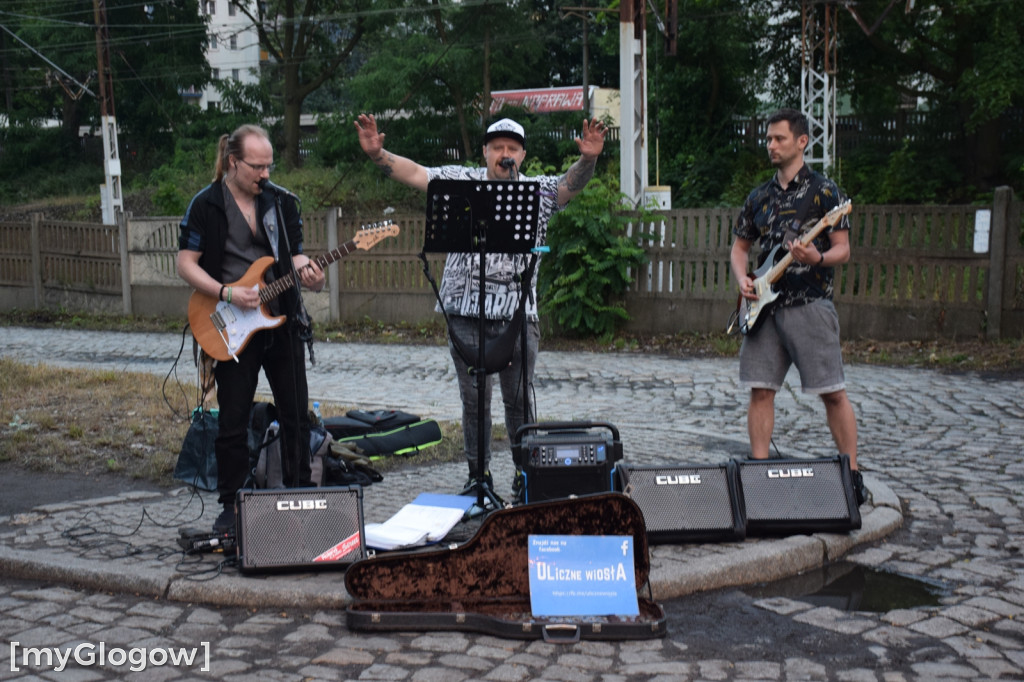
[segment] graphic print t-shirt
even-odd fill
[[[523,286],[514,279],[523,273],[529,262],[529,254],[496,254],[485,254],[484,318],[495,320],[510,320],[518,305]],[[479,253],[449,253],[446,260],[440,291],[441,306],[448,315],[479,317]],[[548,176],[528,177],[522,176],[523,181],[539,183],[540,189],[536,246],[544,245],[549,221],[553,213],[562,209],[557,204],[557,177]],[[428,180],[486,180],[486,168],[474,168],[458,166],[427,168]],[[526,305],[527,319],[537,320],[536,271],[529,285],[529,298]]]

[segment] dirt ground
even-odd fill
[[[0,462],[0,478],[3,482],[3,493],[0,497],[0,517],[9,516],[27,512],[35,506],[115,495],[128,491],[143,490],[161,490],[155,483],[122,475],[112,474],[85,475],[73,473],[58,473],[34,471],[10,461]]]

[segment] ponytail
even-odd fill
[[[243,155],[244,141],[250,135],[258,135],[269,140],[268,134],[262,127],[252,124],[245,124],[240,126],[230,135],[224,134],[219,138],[217,157],[216,161],[214,182],[221,181],[229,169],[228,157],[234,156],[240,159]]]

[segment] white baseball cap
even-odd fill
[[[516,140],[525,147],[525,129],[518,123],[508,118],[504,118],[490,125],[487,129],[484,139],[485,144],[491,140],[500,137],[506,137]]]

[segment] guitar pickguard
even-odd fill
[[[280,326],[285,320],[285,316],[271,317],[265,315],[263,306],[250,310],[244,310],[230,303],[221,301],[217,304],[215,312],[210,315],[210,320],[224,344],[227,353],[234,358],[242,349],[252,333],[259,330]]]

